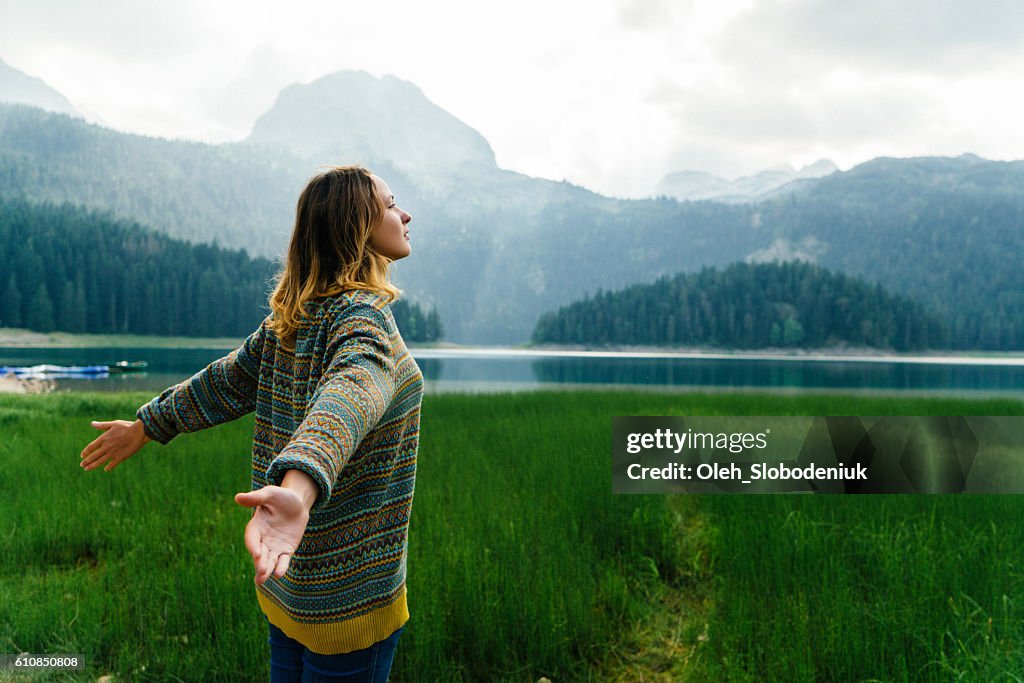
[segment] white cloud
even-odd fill
[[[147,134],[218,141],[242,139],[285,84],[310,81],[339,69],[361,69],[378,76],[390,73],[417,84],[430,99],[481,132],[494,148],[499,164],[526,173],[575,182],[612,195],[648,195],[666,172],[689,168],[735,177],[786,161],[797,166],[826,156],[845,167],[876,155],[958,154],[967,151],[997,158],[1024,157],[1024,105],[1016,84],[1024,62],[1019,46],[1024,17],[1010,0],[867,0],[857,3],[835,0],[599,0],[594,2],[530,0],[501,5],[455,0],[427,3],[399,0],[365,3],[300,0],[294,3],[113,0],[102,5],[65,0],[0,0],[0,57],[13,66],[42,79],[114,128]]]
[[[837,65],[854,65],[873,70],[928,73],[942,76],[957,72],[970,72],[987,67],[1019,52],[1024,31],[1024,15],[1017,0],[860,0],[854,3],[831,0],[763,0],[735,21],[718,47],[721,57],[753,65],[800,64],[803,68],[829,70]]]

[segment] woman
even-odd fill
[[[400,335],[388,305],[399,293],[389,281],[389,264],[410,254],[408,227],[411,216],[398,207],[386,183],[360,166],[334,167],[311,179],[299,198],[290,247],[269,302],[271,313],[241,347],[139,408],[136,421],[93,422],[103,432],[81,452],[83,468],[112,470],[151,440],[165,444],[179,433],[197,431],[255,411],[251,492],[236,494],[235,502],[255,510],[243,537],[254,562],[257,599],[270,625],[271,681],[321,680],[317,676],[350,672],[348,680],[387,681],[397,640],[409,616],[405,596],[408,529],[415,478],[423,378]]]

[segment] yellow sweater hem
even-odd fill
[[[257,588],[257,598],[263,612],[271,623],[291,638],[297,641],[315,653],[328,655],[345,653],[367,648],[387,638],[408,621],[409,615],[406,597],[406,589],[404,585],[396,600],[391,604],[360,616],[338,622],[313,624],[296,622],[283,611],[279,605]]]

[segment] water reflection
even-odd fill
[[[1024,392],[1024,366],[918,364],[897,362],[789,361],[757,359],[739,360],[676,358],[642,359],[620,358],[542,358],[532,363],[538,381],[546,383],[659,385],[680,386],[811,388],[913,390],[948,390]]]
[[[1002,393],[1024,398],[1024,364],[1020,360],[994,361],[1006,364],[980,364],[979,359],[909,362],[905,359],[865,362],[836,359],[827,360],[690,356],[658,357],[635,355],[583,354],[541,355],[512,350],[450,350],[428,349],[412,351],[425,377],[427,392],[515,390],[579,387],[675,388],[679,390],[738,389],[904,391],[977,394]],[[81,365],[107,364],[121,360],[147,360],[150,365],[145,373],[113,374],[103,379],[55,379],[57,390],[128,391],[158,392],[187,378],[224,354],[230,349],[107,348],[91,349],[15,348],[0,349],[0,365],[34,365],[38,364]]]

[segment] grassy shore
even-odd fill
[[[173,337],[151,335],[77,334],[62,332],[43,333],[17,328],[0,328],[0,347],[52,347],[56,348],[119,347],[154,348],[215,348],[234,349],[240,345],[244,338],[219,338]]]
[[[985,497],[612,496],[609,423],[614,415],[957,414],[1022,415],[1024,404],[1015,402],[809,396],[540,392],[508,395],[429,395],[424,404],[421,451],[409,553],[410,623],[399,646],[393,680],[404,681],[668,680],[1010,680],[1023,674],[1024,579],[1017,558],[1024,501],[1015,496]],[[127,418],[148,395],[57,394],[45,396],[0,396],[0,488],[5,493],[0,513],[0,652],[82,653],[89,665],[78,681],[113,673],[117,680],[266,680],[268,655],[264,625],[253,595],[252,564],[241,540],[249,512],[233,504],[232,495],[248,488],[251,418],[147,448],[112,473],[78,469],[78,452],[94,435],[89,420]]]

